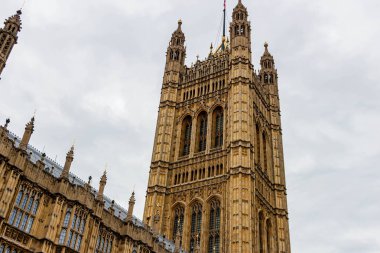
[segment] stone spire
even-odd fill
[[[167,70],[174,70],[179,71],[179,67],[183,65],[185,60],[186,54],[186,49],[184,45],[185,41],[185,36],[182,30],[182,20],[179,20],[177,29],[173,32],[169,45],[167,52]]]
[[[74,144],[69,151],[66,156],[66,159],[63,171],[62,172],[60,178],[67,179],[69,178],[69,174],[72,162],[73,162],[74,158]]]
[[[18,38],[18,33],[21,29],[21,17],[20,17],[22,13],[19,9],[16,14],[12,16],[5,20],[3,28],[0,28],[0,77],[3,70],[5,68],[6,62],[12,50],[14,45],[17,44]]]
[[[266,43],[265,41],[264,46],[265,49],[260,61],[261,67],[263,69],[274,69],[274,59],[272,55],[270,53],[268,49],[268,45],[269,46],[267,42]],[[266,63],[273,63],[271,64],[264,64]]]
[[[97,197],[98,200],[101,201],[103,200],[104,191],[107,181],[107,177],[106,173],[107,174],[106,170],[105,170],[102,176],[100,181],[98,194]]]
[[[248,13],[247,9],[240,0],[233,10],[232,17],[232,21],[230,25],[230,29],[231,47],[233,55],[231,56],[234,58],[241,58],[251,60],[251,25],[248,19]]]
[[[28,145],[33,132],[34,132],[34,123],[35,119],[34,116],[29,120],[31,121],[26,124],[25,131],[23,135],[22,139],[20,143],[19,148],[25,151],[26,151]]]
[[[269,43],[265,42],[264,47],[265,49],[260,61],[261,68],[260,73],[260,80],[265,84],[273,84],[276,82],[277,76],[277,71],[275,68],[275,64],[273,56],[270,53],[268,49],[268,44]]]
[[[129,206],[127,216],[127,220],[132,220],[133,216],[133,212],[134,206],[136,202],[135,196],[135,192],[133,191],[131,196],[129,200]]]

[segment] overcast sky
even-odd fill
[[[188,53],[187,63],[191,64],[199,53],[202,59],[208,54],[210,43],[217,39],[222,12],[223,0],[80,0],[55,1],[51,0],[31,0],[26,3],[22,16],[23,28],[0,82],[0,123],[8,116],[12,120],[10,130],[21,136],[25,125],[37,109],[35,132],[31,141],[32,145],[41,150],[45,147],[47,155],[63,164],[66,153],[75,139],[76,151],[72,172],[85,180],[92,174],[96,189],[105,164],[109,167],[106,194],[125,208],[134,186],[137,193],[136,216],[142,216],[165,58],[165,53],[171,34],[177,28],[177,19],[182,18]],[[252,24],[254,64],[257,70],[264,42],[268,41],[279,72],[292,249],[296,253],[380,253],[380,175],[378,163],[380,156],[380,89],[379,85],[380,39],[380,2],[376,0],[264,0],[242,0],[248,7]],[[0,0],[0,20],[13,14],[22,4],[23,0]],[[230,20],[231,10],[238,0],[228,1],[228,15]]]

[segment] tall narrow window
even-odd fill
[[[267,249],[266,253],[271,253],[271,224],[269,218],[266,223],[267,240]]]
[[[184,119],[182,129],[182,155],[184,156],[189,154],[190,150],[191,139],[192,123],[192,118],[189,116],[188,116]]]
[[[99,233],[96,245],[95,253],[111,253],[112,251],[113,244],[114,240],[114,235],[104,227],[102,227],[99,229]]]
[[[202,206],[200,203],[196,203],[192,205],[191,214],[191,222],[190,241],[190,253],[196,252],[196,248],[199,244],[200,246],[201,234],[202,214]]]
[[[11,38],[9,37],[6,41],[5,46],[3,48],[2,53],[5,55],[7,52],[10,46],[11,42]]]
[[[264,219],[263,214],[261,211],[259,214],[259,219],[258,223],[259,222],[258,226],[259,226],[258,232],[259,234],[258,233],[259,248],[259,252],[262,253],[264,252],[264,247],[263,232]]]
[[[173,233],[172,238],[175,239],[176,237],[177,232],[179,232],[181,236],[183,231],[184,215],[184,208],[182,205],[178,205],[174,210],[174,216]]]
[[[213,121],[214,121],[213,125],[214,133],[213,132],[214,138],[214,145],[213,145],[215,148],[220,147],[222,147],[223,143],[223,119],[224,121],[223,109],[220,107],[219,107],[214,111],[213,116]]]
[[[6,34],[2,34],[0,38],[0,49],[1,49],[4,43],[6,36]]]
[[[267,157],[267,140],[266,135],[264,132],[262,136],[263,146],[263,154],[264,170],[267,171],[267,162],[268,164]]]
[[[39,200],[41,196],[41,193],[39,193],[35,190],[31,189],[24,185],[23,185],[19,191],[16,198],[14,207],[9,218],[8,223],[13,226],[27,233],[30,233],[32,227],[34,222],[35,218],[39,205]]]
[[[220,251],[220,202],[216,199],[215,199],[210,202],[210,209],[209,230],[209,238],[208,253],[219,253]]]
[[[261,158],[260,151],[261,153],[260,148],[260,129],[258,125],[256,123],[256,129],[255,148],[256,162],[258,166],[260,163],[260,159],[261,161],[260,156]]]
[[[68,207],[66,211],[63,223],[60,234],[59,239],[59,244],[64,244],[67,232],[67,230],[71,216],[72,212],[72,208],[70,207]]]
[[[205,150],[206,149],[207,131],[207,114],[204,112],[203,112],[199,115],[198,120],[198,151],[201,152]]]
[[[59,244],[64,245],[71,248],[76,251],[79,251],[81,246],[84,231],[86,223],[87,215],[84,211],[79,208],[75,209],[74,215],[72,215],[73,210],[72,207],[68,207],[64,218],[59,239]],[[71,223],[70,221],[71,218]]]

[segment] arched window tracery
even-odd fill
[[[95,253],[111,253],[112,251],[113,246],[115,238],[115,236],[111,233],[113,232],[108,231],[105,227],[101,227],[99,230],[99,233],[96,245]]]
[[[17,195],[13,209],[10,215],[8,220],[9,224],[27,233],[30,233],[32,227],[36,216],[39,205],[39,200],[42,195],[41,193],[34,189],[33,189],[26,185],[22,185]]]
[[[79,251],[81,246],[82,241],[86,222],[87,218],[87,214],[84,210],[79,207],[73,208],[72,206],[68,206],[66,211],[62,225],[60,234],[59,239],[59,244],[67,246],[76,251]]]
[[[202,214],[202,206],[201,204],[197,202],[192,205],[191,212],[191,221],[190,240],[190,253],[196,252],[195,251],[197,246],[200,245],[201,238],[201,234]]]
[[[219,107],[215,109],[213,115],[213,137],[214,141],[213,146],[215,148],[224,146],[223,145],[223,124],[224,118],[223,109],[220,107]]]
[[[178,205],[174,210],[174,218],[173,231],[172,238],[175,239],[177,233],[178,231],[181,236],[183,231],[184,217],[184,208],[182,205]]]
[[[198,151],[201,152],[206,150],[207,134],[207,114],[204,112],[202,112],[198,117]]]
[[[191,138],[192,124],[192,118],[189,116],[188,116],[184,119],[182,127],[182,156],[188,155],[190,151]]]
[[[220,218],[221,214],[220,201],[216,199],[213,199],[210,203],[209,229],[208,248],[208,253],[219,253],[220,251]]]

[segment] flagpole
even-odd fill
[[[224,7],[223,14],[224,12],[223,29],[223,38],[225,38],[226,34],[226,0],[224,0]]]
[[[224,0],[223,18],[223,32],[222,43],[221,47],[222,45],[222,50],[226,49],[225,48],[226,34],[226,0]]]

